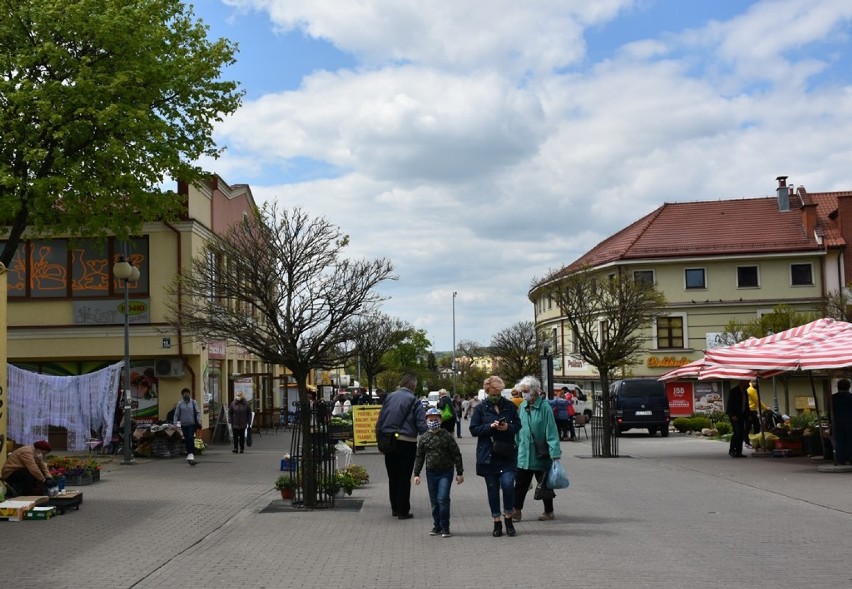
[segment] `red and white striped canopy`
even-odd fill
[[[852,366],[852,323],[823,318],[813,322],[761,338],[754,338],[729,346],[706,350],[704,358],[663,374],[659,379],[668,381],[685,378],[696,378],[700,380],[717,379],[751,379],[759,377],[768,377],[788,371],[824,369],[837,369]]]
[[[705,351],[705,361],[717,365],[733,368],[759,371],[763,375],[783,371],[826,369],[835,369],[852,366],[852,323],[825,318],[762,338],[754,338],[729,346]]]
[[[765,377],[777,374],[784,371],[774,371],[770,373],[762,373],[756,370],[725,366],[706,361],[705,359],[700,359],[668,372],[659,377],[659,380],[668,381],[688,378],[692,378],[700,380],[710,380],[719,379],[726,380],[730,379],[735,380],[751,380],[760,377]]]

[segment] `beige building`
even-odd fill
[[[775,197],[680,203],[668,203],[610,237],[564,268],[563,275],[588,267],[604,276],[620,272],[655,284],[668,301],[646,334],[649,342],[637,365],[629,367],[625,376],[654,377],[702,357],[705,349],[722,344],[723,327],[731,320],[748,321],[772,311],[775,306],[784,304],[801,311],[817,311],[827,295],[844,287],[852,276],[852,256],[846,256],[847,243],[852,243],[852,192],[809,193],[802,187],[787,186],[785,177],[778,177]],[[595,370],[580,359],[569,328],[555,304],[535,289],[530,292],[537,327],[551,334],[556,346],[554,357],[554,377],[556,381],[578,382],[599,380]],[[793,411],[807,404],[808,391],[793,376],[784,379],[785,389],[779,402],[781,410]]]
[[[222,404],[230,401],[234,384],[256,398],[255,407],[271,420],[274,409],[286,403],[287,380],[280,368],[264,364],[247,351],[223,341],[195,341],[166,322],[170,296],[167,289],[180,272],[190,267],[204,245],[256,206],[248,185],[229,185],[216,175],[199,187],[179,186],[179,194],[187,200],[186,214],[176,223],[148,223],[140,235],[125,242],[114,238],[96,239],[73,239],[66,237],[24,239],[8,271],[8,358],[11,363],[28,370],[53,375],[83,375],[124,359],[124,282],[112,276],[112,265],[123,256],[140,270],[140,279],[129,283],[131,389],[137,422],[164,420],[179,400],[181,388],[187,387],[205,411],[205,421],[212,429]],[[51,439],[61,447],[61,432]]]

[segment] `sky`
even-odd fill
[[[223,75],[239,82],[246,94],[241,109],[216,126],[214,137],[226,153],[201,164],[231,184],[249,184],[257,203],[272,201],[326,218],[350,236],[349,257],[390,258],[399,279],[382,285],[383,311],[426,331],[435,351],[451,351],[454,338],[488,344],[498,331],[535,317],[527,295],[533,280],[574,261],[609,236],[665,203],[774,196],[777,175],[812,192],[852,189],[852,0],[535,0],[195,0],[194,13],[210,27],[210,37],[225,37],[239,44],[238,60]]]

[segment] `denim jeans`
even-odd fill
[[[432,512],[434,527],[444,530],[449,530],[450,511],[450,491],[453,481],[454,471],[452,468],[444,471],[426,471],[426,476]]]
[[[486,484],[488,499],[492,517],[496,518],[501,516],[500,501],[500,492],[502,489],[503,497],[503,513],[507,515],[512,513],[514,506],[514,495],[515,471],[505,470],[498,474],[490,474],[484,476]]]

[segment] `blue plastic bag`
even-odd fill
[[[567,473],[562,465],[560,460],[554,460],[547,474],[547,486],[553,489],[561,489],[568,488],[569,484],[569,481]]]

